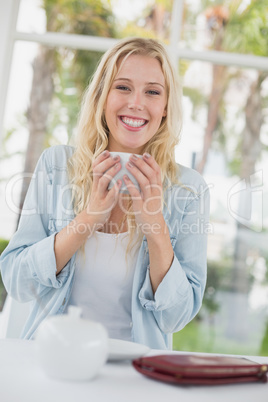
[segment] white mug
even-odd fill
[[[128,192],[127,188],[123,179],[123,176],[126,174],[137,188],[140,192],[140,188],[138,184],[138,183],[134,177],[130,172],[125,166],[129,159],[132,154],[131,153],[119,152],[110,152],[110,155],[114,157],[114,156],[118,155],[120,158],[121,168],[118,173],[114,176],[109,184],[108,189],[111,189],[113,186],[117,181],[117,180],[121,179],[122,183],[120,190],[121,193],[128,193]],[[142,155],[135,154],[137,157],[142,158]]]

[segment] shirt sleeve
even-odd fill
[[[148,266],[144,282],[139,294],[140,303],[144,309],[152,312],[159,326],[164,333],[171,333],[176,332],[183,328],[187,323],[191,321],[200,309],[206,283],[207,267],[207,237],[209,214],[209,199],[210,199],[208,187],[206,186],[205,190],[190,198],[185,207],[184,213],[177,232],[175,244],[173,248],[174,252],[174,258],[171,266],[154,294],[151,286],[150,277],[150,266]]]
[[[41,156],[38,162],[34,173],[25,199],[18,229],[11,239],[8,246],[1,255],[0,264],[3,282],[9,294],[15,299],[22,302],[26,302],[34,299],[48,291],[51,287],[56,288],[61,287],[68,277],[68,263],[58,276],[56,276],[56,263],[54,251],[54,240],[56,232],[49,231],[49,211],[50,199],[52,196],[53,188],[50,157],[51,153],[51,149],[47,149]]]

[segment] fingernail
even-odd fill
[[[152,156],[150,154],[146,152],[146,153],[143,154],[144,157],[148,159]]]
[[[119,156],[118,155],[114,155],[116,156],[113,156],[113,159],[116,160],[114,161],[119,160]]]
[[[108,150],[104,150],[102,153],[103,156],[107,156],[109,153],[109,151]]]
[[[139,158],[134,154],[132,154],[131,157],[132,160],[136,160]]]
[[[135,166],[130,162],[128,162],[128,166],[131,168]]]

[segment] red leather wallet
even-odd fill
[[[145,357],[133,360],[132,364],[136,370],[148,377],[166,382],[190,385],[213,385],[248,382],[267,382],[268,365],[257,363],[245,358],[224,356],[214,356],[192,355],[188,354],[182,355],[167,355],[169,354],[149,357]]]

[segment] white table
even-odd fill
[[[35,358],[35,348],[34,341],[7,340],[0,340],[0,402],[7,402],[102,402],[204,402],[243,402],[268,401],[268,384],[257,383],[239,384],[220,386],[181,386],[168,384],[147,378],[136,371],[129,361],[124,361],[111,363],[109,362],[105,365],[100,373],[94,380],[86,382],[66,382],[49,379],[43,372]],[[252,360],[262,363],[268,363],[268,357],[248,357]],[[167,352],[154,350],[150,354],[162,354]]]

